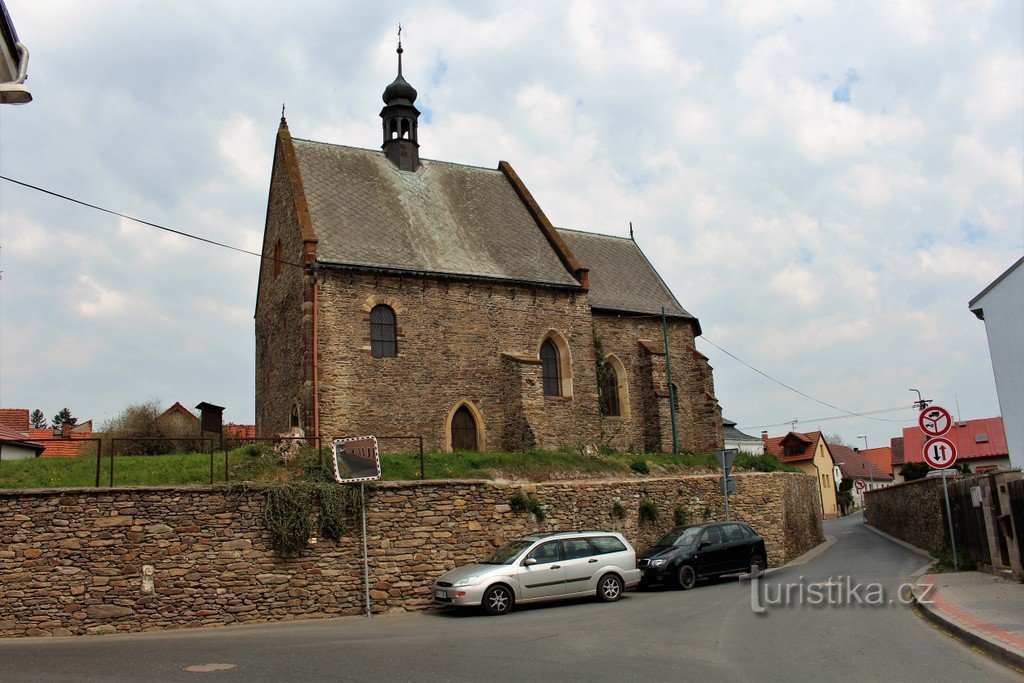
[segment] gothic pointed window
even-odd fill
[[[604,415],[616,417],[621,416],[621,412],[618,387],[619,378],[613,365],[609,362],[605,362],[603,365],[601,391],[602,404]]]
[[[375,358],[390,358],[397,357],[396,317],[394,311],[386,305],[377,305],[370,311],[371,355]]]
[[[540,349],[540,355],[542,367],[542,374],[543,394],[546,396],[561,396],[561,381],[559,369],[559,355],[556,345],[549,339],[543,342]]]

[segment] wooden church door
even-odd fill
[[[477,451],[477,428],[475,418],[469,409],[464,404],[458,408],[453,417],[451,425],[452,439],[452,446],[453,450]]]

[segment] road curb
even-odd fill
[[[893,542],[911,551],[928,558],[933,563],[936,561],[929,552],[925,550],[893,536],[877,528],[870,525],[865,522],[864,527],[888,540]]]
[[[916,584],[912,590],[913,605],[918,613],[924,618],[950,634],[977,648],[982,650],[1004,663],[1024,672],[1024,655],[1013,648],[999,641],[972,630],[954,618],[945,614],[939,609],[929,604],[921,602],[917,594],[919,588]]]
[[[783,569],[802,565],[807,563],[814,559],[830,548],[837,540],[836,536],[826,535],[824,541],[816,546],[779,567],[769,569],[764,573],[767,574]]]

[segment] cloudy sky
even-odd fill
[[[0,174],[125,213],[254,251],[260,249],[274,140],[282,101],[294,136],[370,148],[379,146],[380,93],[395,75],[395,25],[404,23],[405,75],[420,92],[422,156],[490,167],[508,159],[556,225],[625,236],[632,220],[638,241],[687,309],[700,318],[724,413],[752,434],[798,418],[797,429],[837,432],[853,445],[883,445],[913,419],[911,386],[971,419],[999,414],[983,324],[967,310],[968,301],[1024,253],[1024,18],[1019,0],[978,2],[534,2],[279,2],[6,0],[16,28],[31,52],[28,82],[36,101],[24,107],[0,107]],[[253,421],[256,258],[186,240],[0,181],[0,407],[41,408],[48,418],[62,407],[100,424],[130,402],[217,402],[236,423]],[[778,385],[718,349],[827,405]],[[898,408],[864,417],[824,418]]]

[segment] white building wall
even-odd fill
[[[1008,444],[1010,459],[1014,467],[1024,467],[1024,265],[1019,261],[1005,276],[971,306],[971,311],[982,310],[983,314],[998,398]]]
[[[36,451],[33,449],[11,444],[0,444],[0,461],[4,461],[24,459],[28,459],[36,457]]]

